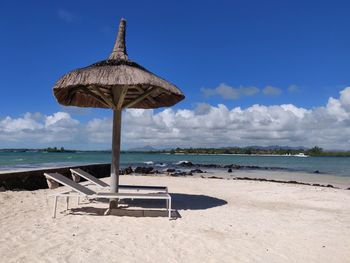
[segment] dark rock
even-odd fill
[[[190,171],[192,173],[203,173],[203,171],[199,169],[195,169]]]
[[[133,173],[133,171],[132,167],[128,166],[130,167],[125,168],[123,172],[123,174],[127,175]]]
[[[325,186],[329,188],[334,188],[334,186],[329,184]]]
[[[227,172],[230,173],[232,173],[232,168],[229,168]]]
[[[149,174],[154,173],[153,170],[155,168],[151,167],[137,167],[136,166],[135,173],[144,174]]]
[[[315,170],[317,171],[314,171],[314,173],[319,174],[320,173],[319,170]]]
[[[174,172],[176,173],[171,173],[170,176],[178,177],[181,176],[186,176],[186,172]]]
[[[166,171],[166,172],[171,173],[175,172],[175,169],[171,168],[168,168]]]
[[[295,181],[287,181],[287,183],[294,184],[301,184],[299,182]]]
[[[180,172],[171,173],[170,176],[178,177],[181,176],[191,176],[193,175],[192,172],[188,172],[178,171]]]
[[[195,165],[191,162],[187,161],[186,162],[182,162],[178,164],[178,166],[185,167],[191,167]]]

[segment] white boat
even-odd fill
[[[305,153],[300,153],[293,155],[296,157],[308,157],[310,156],[303,154]]]

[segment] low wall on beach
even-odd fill
[[[99,178],[110,176],[110,164],[93,164],[89,165],[84,165],[67,167],[57,168],[52,168],[35,170],[25,171],[15,171],[7,173],[0,173],[0,189],[7,190],[21,189],[22,190],[34,190],[48,188],[48,187],[44,173],[54,173],[56,172],[64,175],[70,178],[71,174],[69,169],[74,168],[81,168]]]

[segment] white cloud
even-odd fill
[[[240,87],[238,88],[232,87],[222,82],[219,86],[213,89],[209,88],[202,88],[201,90],[205,97],[220,96],[225,99],[235,100],[241,97],[242,96],[251,96],[256,94],[260,92],[260,90],[256,87]]]
[[[348,87],[346,88],[340,92],[340,101],[343,107],[346,108],[349,113],[350,109],[350,87]]]
[[[309,147],[317,145],[327,149],[350,149],[350,87],[341,90],[339,98],[330,97],[326,105],[312,109],[306,109],[290,104],[268,106],[260,105],[253,105],[244,109],[238,107],[230,109],[222,104],[215,106],[204,104],[198,104],[194,110],[182,109],[174,110],[169,108],[158,112],[151,110],[127,110],[123,112],[122,135],[122,144],[125,148],[137,146],[150,145],[157,147],[170,147],[174,146],[191,147],[206,146],[211,147],[261,145],[277,145],[304,146]],[[0,148],[7,147],[24,147],[24,145],[33,147],[54,145],[59,147],[87,149],[107,149],[111,147],[112,124],[111,118],[93,119],[84,124],[73,118],[67,112],[58,112],[51,115],[34,114],[28,113],[18,118],[6,117],[0,120]]]
[[[244,96],[252,96],[257,94],[260,93],[260,89],[258,87],[252,86],[242,86],[238,88],[233,87],[228,85],[224,83],[221,83],[218,87],[214,88],[202,88],[201,91],[206,98],[212,97],[215,96],[219,96],[224,99],[231,100],[236,100]],[[269,96],[275,96],[279,95],[283,92],[280,88],[271,86],[267,86],[261,90],[264,95]],[[293,85],[292,85],[288,87],[288,91],[290,92],[294,92],[297,90],[297,86]]]
[[[70,128],[75,128],[76,125],[80,122],[76,120],[71,118],[69,113],[63,112],[57,112],[50,116],[46,116],[45,119],[45,128],[58,131],[56,130],[64,130]]]
[[[107,142],[111,143],[112,131],[112,121],[109,119],[106,118],[102,119],[94,119],[88,122],[86,126],[85,136],[87,141],[90,143],[100,143],[104,144]]]
[[[0,147],[26,147],[29,145],[41,145],[46,144],[68,142],[77,140],[80,129],[80,123],[78,120],[72,119],[68,113],[62,112],[58,112],[51,115],[46,116],[39,113],[32,114],[30,113],[25,113],[22,117],[16,118],[12,118],[8,116],[3,119],[0,119]]]
[[[271,86],[267,86],[262,90],[264,95],[270,95],[274,96],[279,95],[282,93],[281,89],[276,87]]]
[[[12,119],[12,118],[8,116],[2,120],[0,120],[0,131],[6,133],[15,133],[18,131],[26,130],[30,131],[34,131],[43,128],[43,124],[37,122],[37,119],[40,118],[40,114],[36,113],[37,114],[26,113],[22,118]]]

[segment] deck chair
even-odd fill
[[[166,209],[168,213],[168,218],[171,219],[171,196],[167,193],[148,193],[144,194],[136,193],[108,193],[96,192],[80,184],[75,182],[64,176],[58,173],[43,173],[47,178],[53,180],[62,185],[66,186],[72,190],[69,192],[65,192],[53,194],[54,198],[53,214],[53,218],[57,217],[56,216],[57,203],[58,197],[66,197],[67,209],[69,204],[69,197],[84,197],[88,199],[96,199],[100,198],[111,199],[155,199],[166,200]]]
[[[79,168],[74,168],[76,169],[70,169],[72,175],[79,176],[83,178],[101,188],[108,189],[111,187],[106,183],[87,172]],[[121,189],[134,190],[140,191],[141,190],[156,191],[161,192],[168,193],[168,190],[166,186],[149,186],[129,185],[119,185],[120,190]]]

